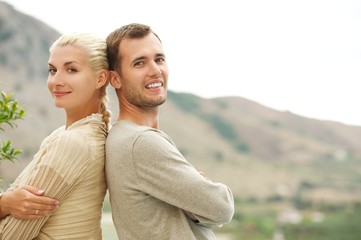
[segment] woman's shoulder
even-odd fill
[[[88,146],[91,147],[95,142],[99,142],[101,144],[105,143],[106,137],[106,133],[104,129],[100,126],[99,127],[89,126],[88,123],[80,126],[72,128],[65,129],[65,127],[61,127],[52,132],[43,142],[42,145],[47,146],[57,145],[58,146],[68,146],[69,150],[72,149],[74,150],[79,149],[84,149]]]

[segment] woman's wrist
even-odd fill
[[[2,201],[3,192],[1,192],[0,195],[0,217],[3,218],[4,216],[3,217],[2,203],[1,205]]]
[[[7,216],[8,215],[10,215],[5,211],[4,210],[4,200],[3,202],[4,198],[5,192],[1,192],[0,195],[0,219],[1,219]]]

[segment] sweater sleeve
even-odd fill
[[[87,149],[86,141],[78,134],[70,132],[62,135],[50,142],[35,156],[37,163],[26,174],[22,174],[22,179],[15,182],[19,185],[30,185],[35,186],[40,189],[45,189],[45,196],[58,199],[61,207],[61,203],[72,190],[77,183],[81,180],[82,174],[85,170],[87,166],[87,159],[89,159],[89,152]],[[37,236],[42,227],[50,216],[46,216],[38,220],[23,220],[17,219],[11,216],[7,216],[0,224],[0,235],[2,240],[11,239],[32,239]]]
[[[142,180],[141,184],[143,188],[142,190],[152,196],[179,208],[191,212],[196,217],[200,224],[211,227],[221,225],[231,221],[234,213],[234,202],[231,190],[225,185],[221,183],[216,183],[206,179],[185,159],[168,136],[163,133],[160,134],[154,131],[146,131],[138,138],[133,147],[133,155],[138,178]]]

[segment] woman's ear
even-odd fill
[[[121,87],[121,83],[119,74],[115,71],[109,71],[109,81],[112,86],[116,89],[122,88]]]
[[[107,83],[109,75],[109,71],[105,70],[101,70],[98,74],[98,76],[96,88],[98,89],[105,85]]]

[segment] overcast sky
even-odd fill
[[[180,92],[189,92],[202,97],[237,96],[246,98],[277,110],[288,110],[298,115],[325,120],[331,120],[361,126],[361,93],[358,86],[361,79],[361,0],[232,0],[215,1],[211,0],[184,0],[180,1],[158,0],[119,1],[113,0],[89,1],[63,0],[34,0],[30,1],[20,0],[5,0],[18,10],[39,19],[61,33],[80,31],[92,31],[104,37],[109,33],[122,25],[134,22],[149,24],[162,39],[170,70],[169,89]]]

